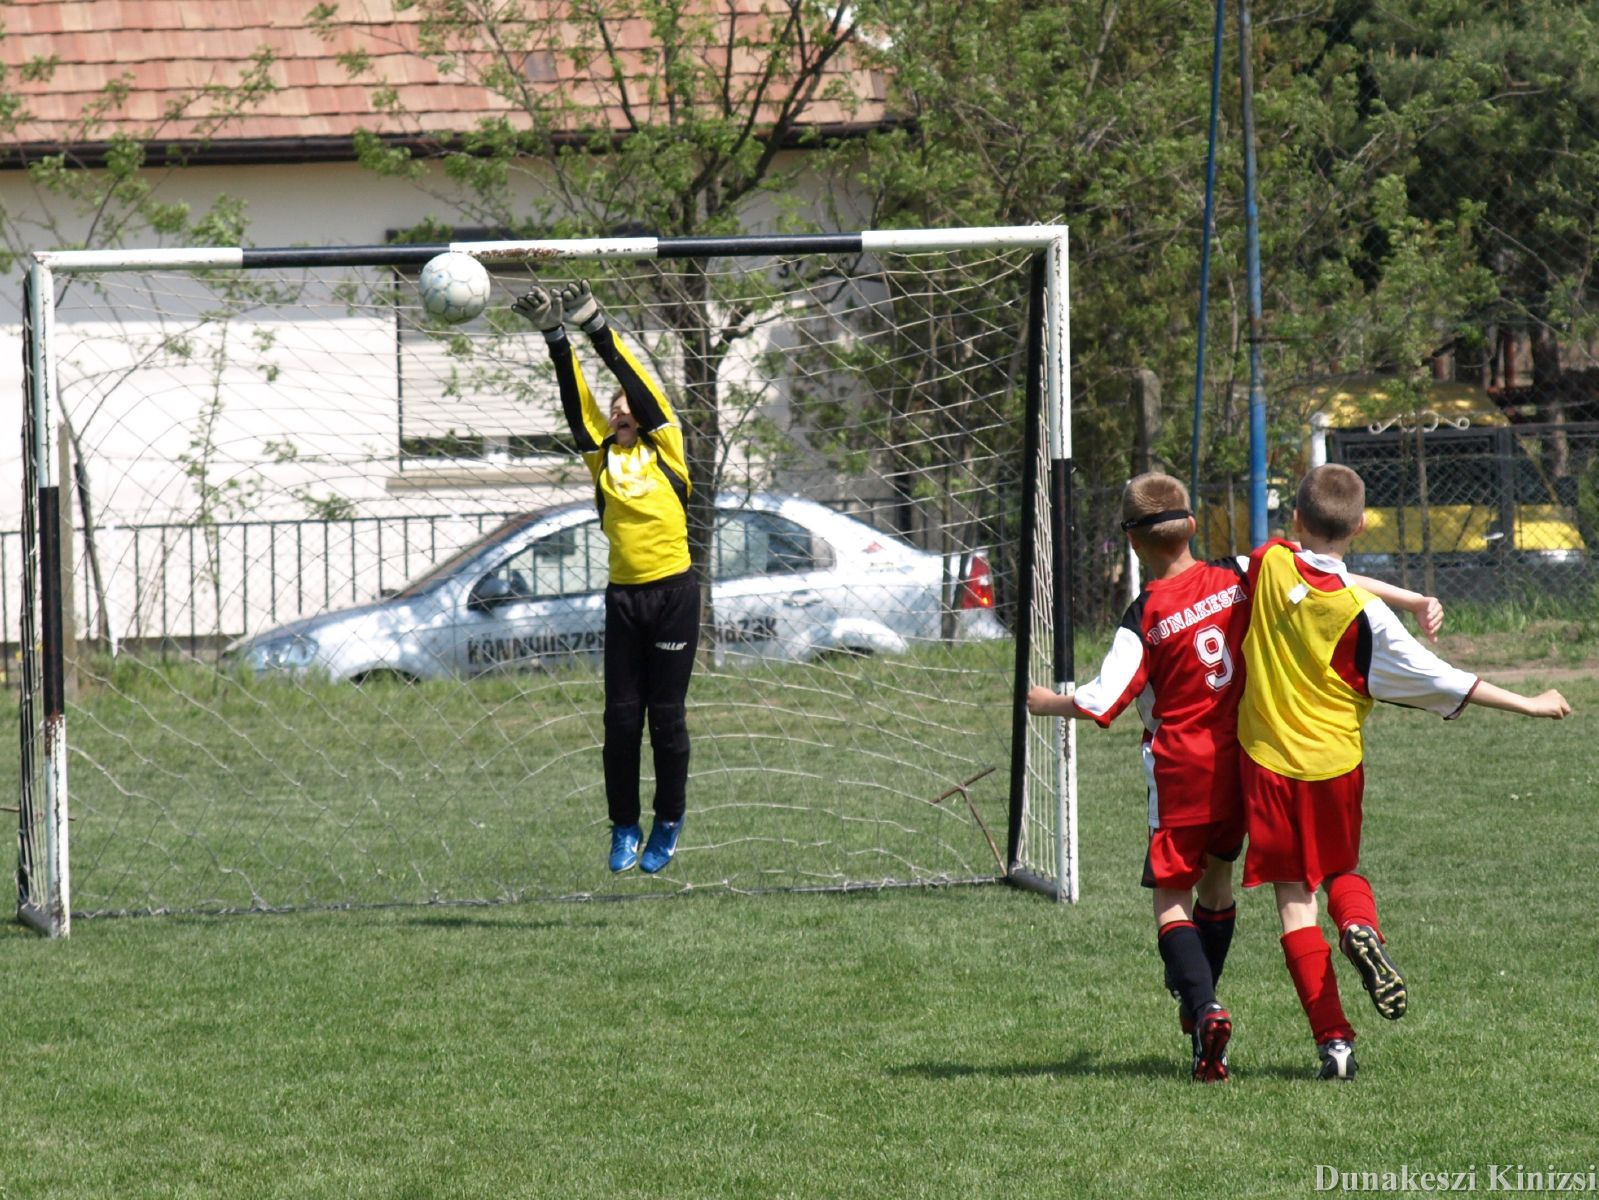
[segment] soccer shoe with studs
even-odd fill
[[[1192,1037],[1193,1047],[1192,1078],[1197,1082],[1220,1082],[1229,1079],[1227,1048],[1233,1026],[1227,1011],[1221,1004],[1213,1002],[1205,1007],[1196,1023]]]
[[[612,826],[611,839],[611,846],[608,862],[609,869],[616,873],[628,870],[639,863],[642,830],[639,824]]]
[[[1360,973],[1364,985],[1378,1014],[1388,1020],[1396,1020],[1403,1016],[1407,1007],[1407,988],[1403,977],[1393,962],[1376,930],[1366,925],[1351,925],[1344,932],[1340,940],[1341,949]]]
[[[665,868],[673,859],[683,822],[681,818],[675,821],[656,819],[652,825],[651,831],[640,860],[640,867],[645,873],[654,874]]]
[[[1329,1040],[1317,1045],[1321,1063],[1317,1079],[1349,1081],[1354,1079],[1357,1069],[1352,1042],[1340,1038]]]

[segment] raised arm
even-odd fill
[[[563,413],[580,454],[588,455],[597,452],[609,431],[608,420],[594,399],[577,361],[575,352],[564,328],[564,311],[560,295],[537,285],[513,302],[512,309],[543,332],[555,371]]]
[[[1416,619],[1420,628],[1429,641],[1436,641],[1443,622],[1444,612],[1442,604],[1436,597],[1424,595],[1381,580],[1350,572],[1347,577],[1349,583],[1367,590],[1396,610],[1410,612]]]
[[[561,291],[561,302],[564,306],[567,320],[578,325],[588,334],[597,353],[620,384],[640,430],[649,433],[675,422],[675,416],[662,388],[645,370],[629,350],[616,337],[585,279],[569,285]]]

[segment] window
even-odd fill
[[[570,456],[570,438],[555,398],[554,377],[534,363],[502,361],[472,354],[469,326],[446,330],[422,323],[414,304],[418,268],[396,268],[393,281],[396,325],[395,352],[398,383],[398,455],[401,468],[456,463],[499,462]],[[513,265],[491,271],[494,280],[491,304],[502,305],[530,284],[527,269]],[[509,231],[458,227],[445,235],[452,242],[500,239],[512,236]],[[390,231],[391,242],[401,235]]]
[[[603,592],[608,579],[609,544],[596,519],[548,534],[510,558],[493,572],[506,580],[513,595],[521,599],[540,600]]]
[[[716,579],[735,579],[761,575],[781,575],[807,572],[830,565],[832,561],[831,549],[797,523],[771,513],[743,511],[718,513],[713,554],[713,572]]]

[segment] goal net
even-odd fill
[[[704,239],[641,238],[321,248],[36,253],[27,279],[23,577],[13,639],[20,644],[19,911],[32,926],[64,936],[73,916],[506,901],[697,890],[836,889],[1004,880],[1075,898],[1074,748],[1067,722],[1027,719],[1027,681],[1070,682],[1066,230],[1032,227]],[[677,859],[660,875],[611,875],[601,758],[604,547],[588,473],[574,453],[543,338],[508,307],[523,290],[588,278],[620,339],[663,385],[684,430],[691,470],[691,544],[704,600],[703,635],[689,696],[690,805]],[[490,267],[493,296],[482,315],[451,326],[427,317],[415,286],[423,263],[452,248]],[[601,404],[615,386],[582,334],[572,337]],[[642,787],[647,825],[653,780],[646,747]]]

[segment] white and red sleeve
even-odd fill
[[[1137,630],[1125,622],[1118,628],[1097,676],[1074,690],[1072,700],[1079,714],[1106,728],[1147,687],[1147,670],[1143,639]]]
[[[1429,711],[1448,719],[1458,716],[1480,679],[1476,674],[1451,666],[1418,641],[1385,602],[1373,598],[1361,612],[1371,631],[1371,651],[1367,680],[1369,692],[1373,699]]]

